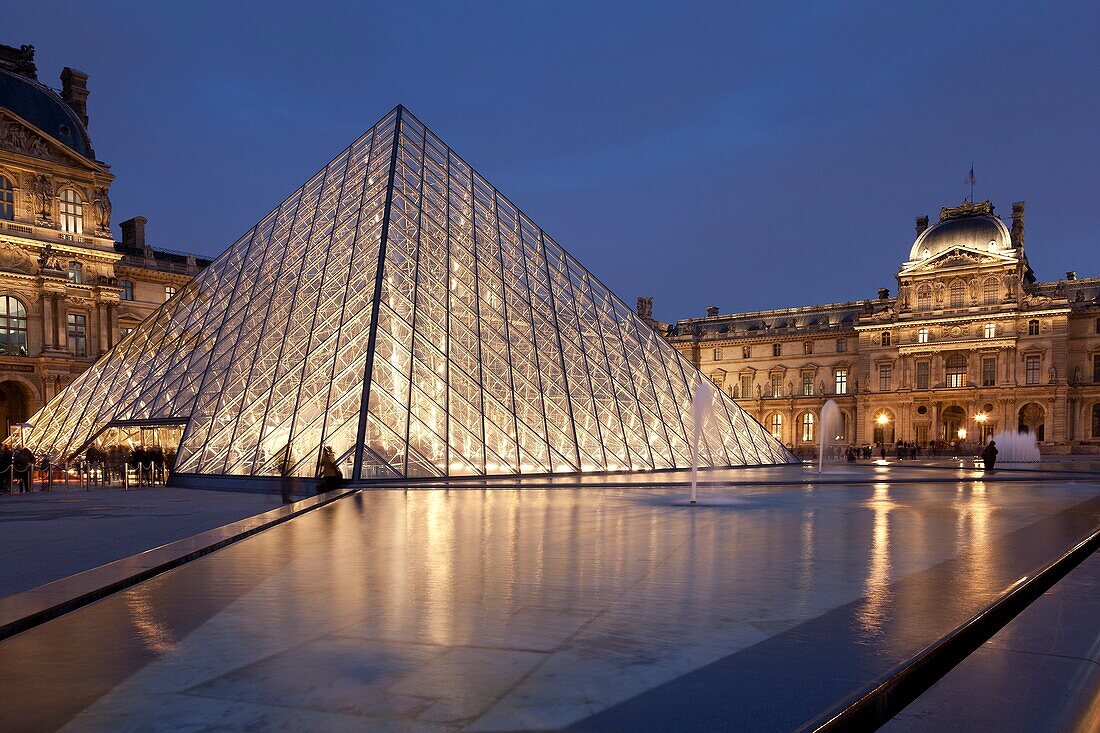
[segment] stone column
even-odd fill
[[[63,296],[56,296],[56,312],[55,316],[57,325],[57,330],[56,347],[60,350],[65,350],[68,348],[67,331],[67,309]]]
[[[106,313],[107,305],[98,301],[95,308],[97,338],[98,346],[98,354],[104,354],[109,347],[107,315]]]

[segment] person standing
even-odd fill
[[[336,462],[335,456],[331,447],[326,446],[323,451],[320,468],[321,481],[318,486],[318,493],[321,493],[334,490],[340,487],[344,478]]]
[[[14,493],[13,488],[12,475],[13,453],[10,446],[5,443],[0,448],[0,489],[5,493]]]
[[[985,471],[993,471],[998,453],[995,441],[991,439],[982,452],[981,456],[983,460]]]

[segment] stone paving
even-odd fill
[[[44,492],[0,496],[0,597],[4,597],[274,508],[281,505],[280,496],[156,487],[125,491],[119,488],[86,490],[74,487]]]
[[[952,628],[1095,526],[1100,513],[1100,484],[1090,480],[959,480],[956,472],[922,469],[928,480],[892,479],[878,467],[856,469],[849,483],[809,484],[798,467],[745,473],[773,485],[716,486],[702,492],[700,507],[688,507],[684,490],[646,487],[404,491],[369,491],[344,499],[0,643],[0,677],[7,685],[0,730],[471,730],[790,729],[862,688]]]

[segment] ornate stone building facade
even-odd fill
[[[0,47],[0,432],[9,435],[42,405],[161,304],[207,262],[194,257],[150,248],[144,243],[144,217],[122,223],[123,241],[117,244],[112,237],[109,189],[114,178],[108,165],[96,158],[87,129],[87,74],[66,67],[62,73],[60,93],[38,82],[33,47]]]
[[[978,442],[1003,429],[1034,431],[1044,453],[1100,453],[1100,278],[1079,278],[1072,271],[1058,281],[1037,282],[1024,249],[1024,203],[1013,203],[1010,225],[997,216],[991,202],[967,203],[941,209],[939,221],[931,226],[927,216],[916,219],[916,237],[896,276],[899,290],[894,298],[883,288],[873,300],[725,315],[710,307],[707,317],[684,319],[667,329],[672,343],[784,443],[806,456],[817,442],[821,408],[826,400],[835,399],[843,416],[843,441],[858,445],[905,440],[927,446],[931,440]]]

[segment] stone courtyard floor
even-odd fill
[[[119,488],[85,490],[75,487],[68,488],[55,487],[52,491],[0,496],[0,597],[4,597],[280,506],[280,496],[156,487],[127,490]]]
[[[690,507],[680,477],[650,475],[665,485],[595,480],[537,488],[365,490],[1,642],[0,674],[5,690],[0,729],[98,731],[195,730],[622,730],[791,730],[875,681],[968,618],[1096,527],[1100,513],[1100,479],[1023,473],[989,478],[959,468],[858,466],[815,477],[801,467],[705,472],[699,506]]]

